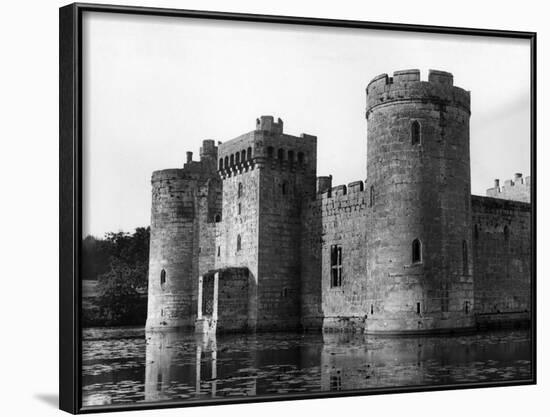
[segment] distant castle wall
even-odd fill
[[[521,173],[516,173],[513,180],[507,180],[504,182],[504,186],[500,186],[500,180],[496,178],[494,187],[487,189],[487,196],[502,199],[519,201],[528,203],[530,202],[531,188],[531,177],[523,177]]]
[[[531,306],[531,244],[531,204],[487,197],[472,196],[474,259],[474,265],[476,276],[474,283],[475,305],[475,310],[478,316],[478,324],[482,325],[521,319],[528,320],[530,316]]]

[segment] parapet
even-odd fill
[[[516,173],[513,180],[511,179],[505,181],[504,186],[500,186],[500,180],[495,178],[494,187],[487,189],[486,194],[489,198],[490,197],[508,200],[512,200],[530,203],[531,177],[523,177],[521,173]]]
[[[215,172],[218,148],[215,144],[215,140],[204,140],[200,149],[200,161],[193,161],[193,151],[186,151],[186,158],[182,168],[178,169],[178,168],[159,170],[153,172],[151,181],[154,183],[160,181],[165,181],[185,179],[206,179],[212,177]]]
[[[421,81],[420,72],[418,69],[405,70],[395,71],[392,78],[386,74],[382,74],[372,79],[366,88],[367,98],[367,117],[375,107],[392,103],[405,102],[409,102],[413,100],[431,101],[448,105],[453,105],[461,108],[470,113],[470,93],[463,89],[453,85],[453,74],[444,71],[434,70],[429,70],[428,81]]]
[[[316,160],[315,156],[317,140],[316,136],[303,133],[299,136],[295,136],[283,133],[283,122],[279,117],[275,123],[273,116],[262,116],[256,120],[256,129],[225,142],[219,146],[217,160],[217,168],[219,175],[223,178],[229,177],[258,168],[262,169],[266,167],[282,170],[289,170],[295,172],[315,169]]]
[[[317,199],[331,199],[335,197],[350,195],[364,192],[365,188],[365,182],[360,180],[351,182],[346,185],[342,184],[334,186],[332,186],[332,175],[326,176],[317,177]]]
[[[269,132],[275,134],[283,134],[283,122],[279,117],[275,123],[273,116],[262,116],[256,120],[256,130],[261,131]]]
[[[174,180],[181,179],[185,178],[185,174],[184,169],[163,169],[165,170],[160,170],[152,172],[152,177],[151,181],[154,183],[159,181]]]

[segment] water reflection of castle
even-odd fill
[[[236,336],[221,337],[183,334],[176,332],[148,333],[146,356],[145,401],[159,401],[236,396],[247,396],[284,393],[349,390],[386,387],[488,381],[495,379],[519,379],[531,375],[530,361],[531,343],[528,331],[447,337],[425,336],[394,338],[341,333],[310,334],[251,335],[244,338]]]

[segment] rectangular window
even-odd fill
[[[342,388],[342,383],[341,370],[338,370],[334,369],[330,371],[330,390],[333,391],[340,391]]]
[[[448,285],[449,284],[445,283],[441,285],[441,311],[444,312],[448,312],[449,310],[449,294]]]
[[[331,287],[341,287],[342,283],[342,249],[341,245],[331,245]]]

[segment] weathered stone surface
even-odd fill
[[[490,325],[496,322],[508,322],[514,320],[529,320],[531,308],[531,204],[487,197],[472,196],[473,223],[474,261],[476,273],[474,286],[475,296],[475,309],[480,325]]]
[[[214,236],[214,223],[215,213],[221,213],[221,184],[216,175],[217,148],[212,145],[212,141],[204,141],[200,161],[188,161],[182,169],[171,169],[154,172],[152,178],[152,201],[149,269],[147,329],[175,327],[193,328],[196,314],[198,276],[201,270],[209,270],[213,267]]]
[[[374,309],[367,319],[367,332],[422,331],[473,326],[473,263],[471,234],[469,128],[469,93],[452,85],[452,77],[442,81],[443,73],[432,74],[428,83],[409,77],[381,78],[370,84],[367,90],[367,189],[374,194],[374,200],[367,219],[366,294]],[[412,246],[415,239],[421,242],[421,256],[417,263],[412,260]],[[413,141],[413,123],[418,123],[419,129],[418,142]],[[463,256],[463,244],[467,253]]]

